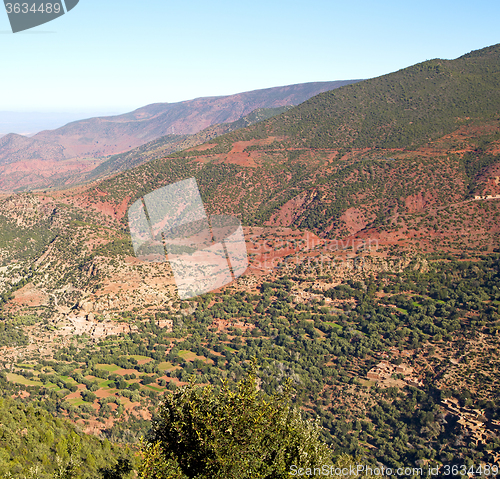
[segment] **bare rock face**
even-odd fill
[[[91,322],[95,320],[95,317],[93,313],[88,313],[86,317],[87,321],[90,321]]]
[[[94,308],[92,303],[88,301],[82,301],[81,303],[80,301],[79,307],[82,311],[86,313],[90,313]]]

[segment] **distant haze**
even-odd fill
[[[98,116],[116,115],[125,112],[113,110],[99,110],[78,110],[67,112],[52,112],[0,111],[0,137],[10,133],[15,133],[23,135],[30,136],[44,130],[59,128],[70,122]]]

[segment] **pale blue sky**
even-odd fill
[[[154,102],[175,102],[203,96],[223,95],[256,89],[305,82],[375,77],[424,60],[438,57],[451,59],[473,50],[500,42],[500,4],[499,0],[453,1],[383,1],[365,0],[353,2],[330,0],[287,1],[265,0],[242,1],[194,0],[81,0],[73,10],[54,21],[23,33],[11,34],[6,11],[0,6],[0,54],[2,74],[0,82],[0,111],[50,111],[87,110],[95,113],[126,111]]]

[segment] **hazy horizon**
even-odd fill
[[[59,128],[71,122],[101,116],[113,116],[128,112],[127,111],[109,110],[95,110],[45,111],[0,111],[0,137],[13,133],[25,136],[32,136],[41,131],[46,130],[50,130]]]

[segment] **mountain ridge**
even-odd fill
[[[231,123],[223,123],[210,126],[196,133],[189,135],[168,135],[158,138],[136,148],[120,154],[114,155],[94,169],[87,175],[86,180],[93,180],[98,179],[107,174],[116,174],[139,165],[148,161],[166,156],[173,152],[185,149],[202,144],[225,133],[240,129],[278,114],[291,108],[287,106],[274,108],[259,108],[253,111],[249,114]]]
[[[33,138],[60,144],[67,150],[66,155],[80,155],[85,154],[93,156],[121,152],[125,148],[135,147],[170,133],[177,134],[192,134],[214,124],[236,121],[257,108],[270,108],[300,103],[314,94],[351,83],[358,80],[347,81],[317,82],[270,88],[217,97],[201,97],[196,99],[173,103],[157,103],[145,106],[125,114],[108,117],[93,118],[70,123],[58,129],[37,133]],[[115,145],[118,137],[122,146],[116,146],[117,150],[112,151],[113,145]],[[102,141],[98,148],[96,145],[98,141]]]

